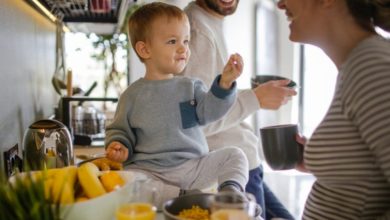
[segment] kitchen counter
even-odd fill
[[[94,156],[98,157],[103,155],[105,151],[105,150],[104,146],[88,146],[74,145],[74,156],[75,164],[77,164],[83,161],[84,160],[79,158],[90,157],[94,157]]]
[[[74,145],[74,154],[77,159],[78,154],[79,155],[93,155],[100,154],[105,152],[105,150],[104,146],[88,146]]]

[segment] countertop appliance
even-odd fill
[[[83,108],[79,105],[74,106],[71,102],[77,102],[80,104],[81,102],[94,101],[94,102],[98,101],[103,102],[107,101],[112,102],[117,102],[119,98],[99,97],[73,96],[66,96],[61,98],[60,103],[60,113],[58,117],[69,130],[74,144],[77,145],[91,145],[93,141],[97,140],[98,141],[104,140],[104,128],[101,128],[103,119],[99,116],[102,114],[96,114],[95,109],[91,108]],[[83,127],[83,132],[78,132],[80,131],[79,126]]]
[[[56,120],[49,119],[45,119],[34,122],[26,130],[23,139],[23,150],[24,160],[28,163],[24,163],[29,167],[25,167],[25,169],[38,170],[45,168],[58,168],[73,165],[74,163],[73,145],[70,133],[67,127],[62,123]]]

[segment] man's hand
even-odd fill
[[[106,157],[111,160],[118,162],[124,162],[128,157],[128,149],[122,144],[120,142],[114,141],[115,142],[111,142],[106,149]]]
[[[291,97],[296,95],[298,93],[293,89],[286,86],[290,83],[290,80],[273,80],[265,83],[263,83],[259,85],[255,88],[253,89],[261,108],[266,109],[275,110],[279,108],[280,106],[285,104],[289,101]]]
[[[241,75],[243,68],[243,62],[242,58],[238,53],[231,55],[229,59],[227,64],[225,66],[219,83],[220,87],[224,88],[225,89],[230,89],[234,81]]]

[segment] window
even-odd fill
[[[301,63],[300,90],[301,98],[299,111],[301,131],[306,137],[310,137],[312,133],[317,126],[319,124],[326,113],[333,97],[336,79],[338,71],[332,62],[322,50],[317,47],[309,45],[301,46],[301,59],[303,59]]]
[[[294,49],[290,42],[287,44],[292,47],[286,49],[279,39],[279,34],[286,33],[279,24],[278,17],[278,12],[274,3],[269,0],[264,0],[256,4],[255,23],[256,30],[255,35],[256,43],[255,60],[256,74],[261,75],[271,74],[282,75],[283,69],[290,69],[290,73],[284,73],[287,77],[292,79],[293,70],[290,67],[294,65],[293,59],[286,54],[293,53]],[[275,171],[268,167],[267,163],[263,161],[264,171],[264,180],[272,191],[296,219],[300,219],[303,211],[304,205],[314,179],[312,175],[293,170]],[[282,115],[285,108],[278,111],[272,111],[262,110],[256,113],[255,123],[256,131],[261,127],[283,123],[283,121],[294,121],[288,116]],[[294,109],[295,113],[291,113],[292,116],[299,111]],[[284,61],[288,61],[288,64],[282,63]],[[288,111],[284,114],[290,114]],[[290,66],[287,68],[282,66]],[[293,99],[298,101],[298,98]]]
[[[309,45],[301,46],[301,63],[300,72],[301,96],[299,112],[299,121],[302,133],[307,137],[310,137],[313,132],[325,115],[332,100],[335,88],[336,79],[338,72],[337,68],[323,51],[317,47]],[[378,33],[387,38],[390,38],[390,33],[377,28]]]

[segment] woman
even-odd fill
[[[311,172],[317,177],[306,203],[302,219],[390,219],[390,42],[376,33],[375,26],[390,32],[390,0],[279,0],[278,7],[284,11],[290,22],[290,40],[315,45],[319,47],[327,54],[337,67],[339,71],[335,94],[328,112],[307,143],[304,138],[297,138],[298,142],[305,144],[304,163],[297,167]]]

